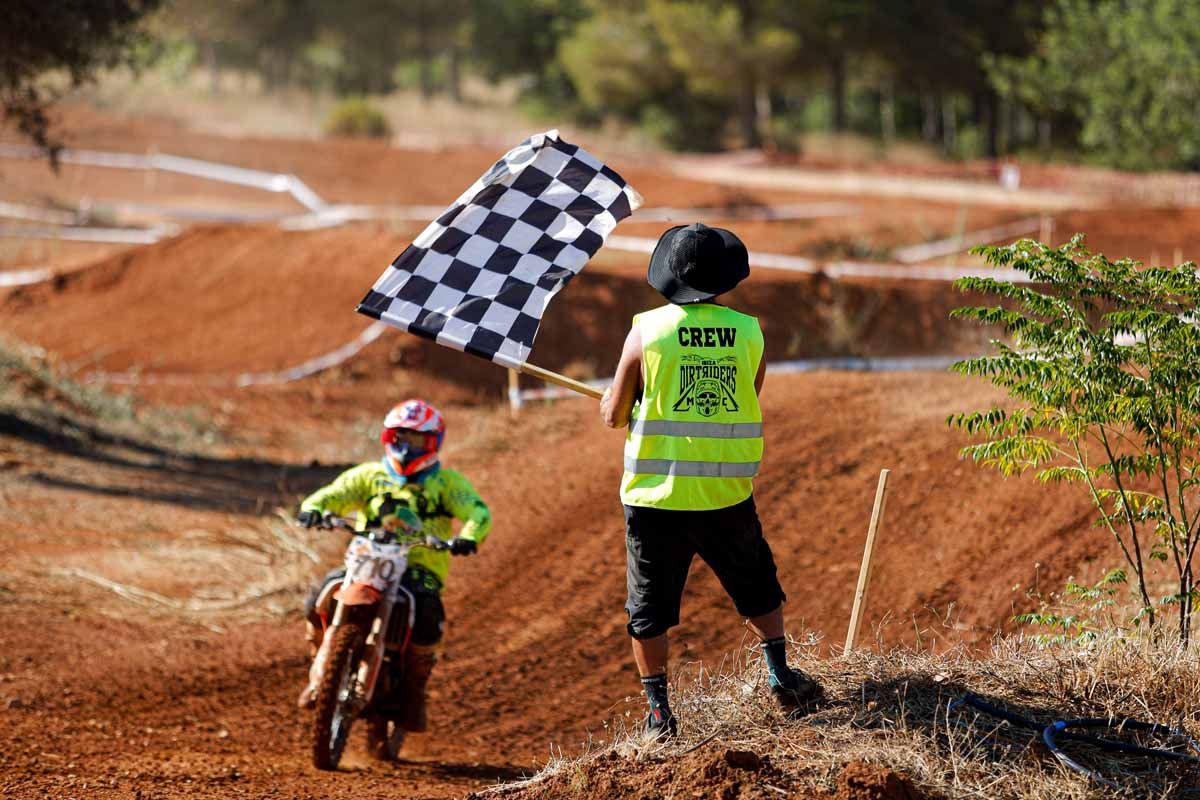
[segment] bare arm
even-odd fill
[[[625,341],[612,386],[607,389],[601,401],[601,418],[607,426],[613,428],[625,427],[628,423],[637,393],[641,386],[642,360],[642,344],[639,328],[635,325],[631,330]]]
[[[765,379],[766,369],[766,361],[765,358],[760,361],[760,365],[754,381],[756,394],[761,395],[762,390]]]

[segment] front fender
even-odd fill
[[[347,587],[342,587],[333,595],[343,606],[351,606],[372,605],[378,603],[382,598],[382,593],[370,585],[361,583],[355,583]]]

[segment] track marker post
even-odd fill
[[[860,569],[844,650],[847,654],[854,649],[861,625],[868,590],[873,558],[878,532],[883,520],[886,502],[888,478],[890,474],[890,469],[881,469]]]
[[[520,393],[519,376],[519,371],[512,369],[508,369],[508,396],[510,412],[510,417],[516,419],[519,415],[520,410],[522,406],[522,398]]]

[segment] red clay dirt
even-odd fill
[[[304,581],[278,597],[279,612],[261,604],[209,617],[182,617],[153,605],[145,607],[57,570],[77,569],[174,597],[218,596],[252,579],[266,582],[286,564],[272,541],[246,551],[251,535],[269,525],[274,506],[288,507],[339,469],[310,463],[314,455],[370,457],[374,420],[394,397],[370,381],[349,381],[318,393],[303,385],[227,397],[233,439],[222,456],[197,458],[130,443],[87,439],[77,448],[43,427],[0,417],[0,491],[7,500],[0,536],[6,554],[0,598],[9,616],[30,623],[0,630],[0,707],[6,706],[0,788],[7,796],[206,797],[234,791],[241,797],[457,796],[536,766],[557,746],[573,753],[590,735],[603,739],[605,719],[640,710],[629,660],[621,610],[623,579],[620,511],[615,496],[622,436],[600,427],[593,404],[580,401],[527,409],[517,426],[502,411],[451,406],[447,461],[469,474],[496,512],[496,529],[477,557],[456,562],[446,598],[451,625],[432,693],[433,731],[408,745],[405,762],[389,768],[369,765],[355,741],[345,772],[321,774],[306,766],[302,716],[291,704],[305,672],[296,608]],[[961,437],[943,427],[947,412],[986,404],[993,395],[981,385],[946,375],[810,375],[772,377],[766,391],[767,459],[758,492],[760,510],[781,571],[794,633],[812,628],[836,642],[846,622],[877,469],[894,468],[888,527],[880,544],[868,626],[882,641],[930,644],[985,640],[1027,601],[1013,585],[1059,585],[1068,574],[1083,574],[1108,545],[1088,524],[1087,504],[1071,493],[995,478],[956,459]],[[697,566],[685,599],[685,620],[673,637],[675,662],[716,661],[747,639],[711,572]],[[264,448],[255,438],[278,425],[288,432]],[[325,561],[337,558],[337,543],[321,548]]]
[[[620,797],[635,797],[647,800],[681,797],[691,797],[715,800],[764,800],[787,797],[803,800],[926,800],[907,777],[878,766],[859,761],[848,763],[839,774],[833,791],[811,791],[795,785],[792,778],[773,764],[770,758],[751,751],[709,746],[676,758],[627,758],[611,752],[561,770],[520,790],[503,793],[506,800],[604,800]],[[485,794],[472,794],[469,800],[484,800]]]

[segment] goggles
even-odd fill
[[[381,443],[385,445],[399,448],[405,445],[415,450],[422,450],[428,452],[435,451],[437,447],[437,438],[435,434],[404,428],[383,428],[381,435]]]

